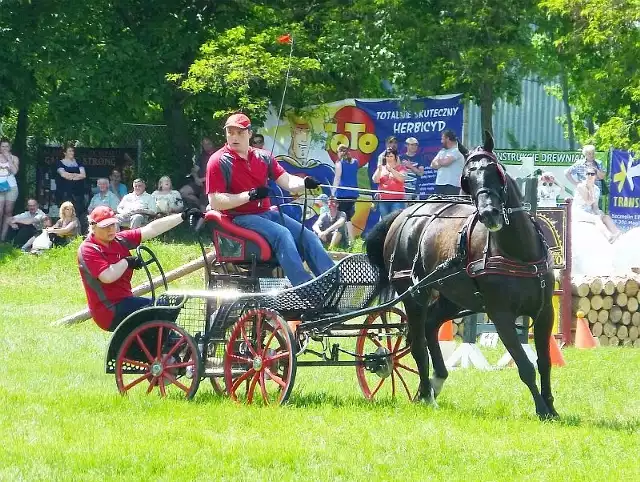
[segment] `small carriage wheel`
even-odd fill
[[[294,339],[292,332],[283,318],[273,311],[265,309],[253,309],[242,315],[235,325],[228,342],[224,357],[225,386],[228,394],[233,400],[251,404],[257,396],[266,404],[282,404],[286,402],[294,384],[297,366]]]
[[[369,325],[360,331],[356,343],[356,351],[360,362],[356,366],[356,372],[358,381],[365,398],[372,400],[387,395],[394,397],[399,393],[404,393],[410,400],[414,399],[417,393],[419,384],[419,376],[410,352],[410,344],[404,343],[407,322],[407,318],[404,312],[396,307],[383,311],[370,314],[363,324]],[[387,324],[396,325],[388,328]]]
[[[157,389],[162,397],[175,396],[191,399],[197,391],[202,373],[202,367],[197,345],[191,336],[181,327],[170,321],[157,320],[144,323],[133,330],[124,340],[116,358],[115,374],[117,386],[121,394],[144,391],[148,394]]]

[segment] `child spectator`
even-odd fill
[[[133,181],[133,191],[123,197],[117,208],[118,214],[118,219],[121,225],[134,229],[145,225],[157,215],[155,199],[146,192],[146,184],[144,180],[138,178]]]
[[[183,201],[180,192],[172,189],[172,183],[169,176],[163,176],[159,179],[157,189],[152,194],[156,204],[156,210],[159,215],[165,215],[182,212],[183,210]]]

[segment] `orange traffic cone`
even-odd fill
[[[445,323],[440,326],[438,336],[438,341],[454,341],[453,328],[453,321],[448,319]]]
[[[551,365],[554,366],[561,367],[566,365],[564,358],[560,349],[555,339],[552,334],[549,340],[549,349],[550,353]]]
[[[596,348],[596,342],[589,328],[587,320],[585,320],[583,311],[578,311],[577,314],[576,326],[575,339],[575,347],[585,349]]]

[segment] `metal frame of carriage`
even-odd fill
[[[349,255],[322,275],[302,285],[290,287],[266,241],[256,233],[233,224],[227,216],[210,210],[205,217],[205,232],[210,233],[216,255],[210,263],[201,237],[200,246],[205,262],[205,290],[167,290],[158,296],[152,291],[153,306],[139,310],[127,317],[113,334],[107,351],[105,365],[107,373],[114,374],[119,391],[124,394],[134,390],[150,392],[157,390],[164,396],[194,397],[201,381],[208,378],[216,392],[228,394],[234,400],[250,403],[280,404],[286,402],[294,385],[297,368],[303,366],[354,366],[362,394],[370,400],[385,394],[393,396],[403,394],[412,400],[417,392],[418,378],[407,339],[407,319],[399,304],[407,296],[449,275],[446,271],[433,273],[399,296],[379,290],[379,272],[363,254]],[[141,245],[137,251],[151,280],[149,265],[157,264],[163,277],[162,267],[151,250]],[[346,348],[339,341],[350,338],[352,343]]]

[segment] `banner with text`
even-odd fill
[[[358,186],[364,189],[376,189],[371,179],[376,169],[378,156],[385,149],[385,139],[393,134],[397,137],[400,159],[407,159],[406,138],[414,137],[418,142],[418,152],[409,160],[425,168],[425,175],[416,183],[423,193],[432,193],[435,182],[435,171],[429,167],[431,161],[441,147],[441,134],[444,129],[453,129],[460,138],[462,133],[463,106],[460,94],[416,99],[407,103],[402,103],[396,100],[362,100],[350,99],[308,108],[302,113],[286,112],[280,120],[274,109],[269,112],[264,127],[258,130],[265,138],[265,149],[272,150],[276,159],[290,173],[314,176],[324,184],[333,184],[338,145],[343,144],[349,145],[349,155],[359,161]],[[365,231],[376,223],[379,216],[371,202],[358,202],[352,222],[357,233]],[[319,207],[308,205],[306,219],[314,219]],[[360,195],[360,201],[371,200],[371,196]],[[411,183],[407,183],[408,190],[416,187]],[[278,190],[277,186],[271,185],[271,189]]]
[[[613,150],[611,159],[609,213],[616,225],[622,230],[626,230],[640,226],[640,160],[635,160],[633,154],[627,151]]]

